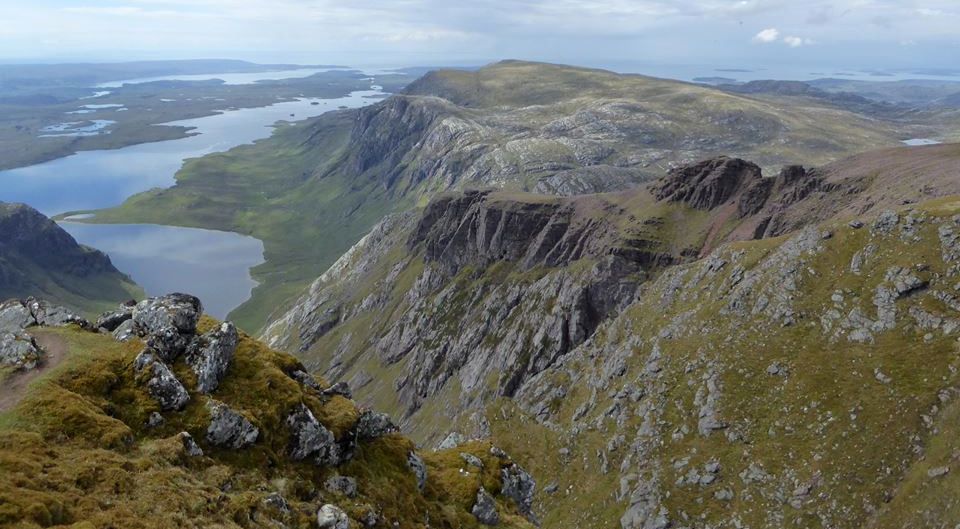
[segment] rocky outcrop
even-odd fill
[[[231,322],[225,322],[215,329],[197,338],[189,345],[186,356],[186,360],[193,370],[197,377],[197,384],[196,391],[207,394],[215,391],[226,374],[234,355],[239,339],[236,327]]]
[[[295,460],[302,460],[312,457],[320,464],[329,465],[337,465],[342,461],[343,453],[333,434],[317,420],[310,409],[301,404],[286,419],[286,424],[290,432],[289,456]]]
[[[537,523],[536,518],[532,510],[536,487],[536,482],[531,475],[517,464],[513,464],[501,470],[502,494],[512,499],[515,503],[519,512],[529,519],[532,523]]]
[[[197,325],[202,311],[202,304],[198,298],[185,294],[176,293],[148,299],[137,304],[133,311],[132,318],[137,334],[146,339],[148,345],[166,362],[172,362],[184,352],[194,339]]]
[[[375,439],[389,434],[398,432],[399,430],[387,414],[375,412],[368,410],[362,413],[356,427],[356,434],[358,439],[365,440]]]
[[[249,446],[256,442],[260,434],[259,429],[250,422],[245,416],[221,402],[211,399],[205,404],[210,415],[210,422],[206,432],[206,440],[216,446],[239,449]]]
[[[0,367],[8,367],[18,370],[28,370],[38,368],[44,362],[44,352],[27,331],[32,327],[59,327],[74,325],[86,329],[90,326],[88,322],[68,309],[32,298],[24,300],[9,300],[0,304]]]
[[[662,201],[678,202],[693,208],[707,210],[713,209],[729,201],[732,197],[739,196],[762,179],[761,168],[754,164],[738,158],[719,157],[695,164],[673,169],[659,182],[651,188],[657,200]]]
[[[471,512],[481,524],[492,526],[498,525],[500,521],[499,513],[497,512],[496,505],[494,498],[481,486],[478,490],[475,502],[471,510]]]
[[[428,473],[424,460],[415,452],[412,451],[408,453],[407,464],[415,476],[418,489],[422,491],[426,485]]]
[[[134,370],[151,396],[158,404],[163,411],[181,410],[190,401],[190,397],[186,389],[169,367],[150,350],[145,350],[135,359]]]

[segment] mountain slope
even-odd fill
[[[105,254],[78,244],[70,235],[43,215],[26,205],[0,202],[0,299],[35,297],[42,297],[92,313],[137,295],[140,290],[130,279],[115,268]]]
[[[256,236],[265,242],[267,263],[254,272],[260,284],[251,300],[232,315],[248,329],[259,329],[269,318],[269,308],[285,305],[385,215],[425,204],[437,192],[478,187],[567,195],[627,189],[656,176],[671,166],[719,154],[744,156],[771,170],[798,161],[820,164],[854,152],[898,143],[897,125],[814,101],[771,102],[681,82],[556,65],[507,61],[473,71],[441,71],[428,74],[400,94],[362,109],[330,113],[302,124],[282,128],[270,139],[187,162],[172,189],[152,191],[133,198],[119,209],[100,212],[94,222],[147,222],[224,229]]]
[[[441,452],[422,451],[398,433],[388,417],[357,406],[344,389],[310,377],[293,357],[273,351],[226,324],[200,317],[202,309],[197,299],[178,293],[121,308],[96,326],[130,325],[126,336],[86,331],[76,326],[27,328],[39,342],[63,347],[66,359],[43,379],[33,383],[19,405],[0,419],[0,526],[41,527],[70,524],[79,529],[94,527],[316,527],[334,529],[353,527],[478,527],[481,519],[510,528],[530,528],[534,520],[529,510],[536,484],[506,454],[484,441]]]
[[[902,148],[861,155],[816,169],[787,168],[774,178],[761,178],[759,166],[724,157],[677,169],[651,186],[619,193],[565,198],[520,194],[476,192],[440,197],[418,214],[397,215],[384,221],[312,285],[311,290],[265,332],[269,343],[297,352],[308,367],[349,383],[360,399],[404,417],[403,429],[424,442],[438,442],[452,429],[507,446],[554,495],[541,499],[545,527],[578,523],[629,528],[678,526],[853,527],[953,526],[960,516],[951,503],[956,376],[956,334],[960,329],[960,305],[955,299],[960,148],[946,145],[927,148]]]

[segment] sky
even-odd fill
[[[0,62],[102,61],[184,58],[233,58],[264,62],[364,65],[468,65],[513,58],[617,68],[618,64],[695,64],[727,68],[794,65],[799,68],[960,68],[960,0],[405,0],[0,0]]]

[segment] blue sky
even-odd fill
[[[358,65],[437,64],[475,64],[508,57],[605,66],[623,63],[707,64],[726,67],[794,64],[804,68],[960,68],[960,0],[580,0],[348,0],[7,0],[0,0],[0,61],[105,60],[217,57],[277,62],[340,63]]]

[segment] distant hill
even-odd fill
[[[141,294],[140,290],[129,277],[118,271],[104,253],[77,243],[68,233],[42,214],[26,205],[0,202],[0,299],[33,297],[43,297],[88,313],[96,312]]]
[[[282,128],[269,140],[189,161],[179,174],[176,187],[134,197],[118,210],[100,213],[101,222],[150,222],[230,230],[253,235],[265,242],[267,263],[254,272],[260,284],[251,300],[232,315],[247,330],[261,327],[269,311],[289,300],[387,214],[423,205],[438,192],[474,187],[489,187],[561,195],[614,191],[634,187],[674,166],[717,155],[748,157],[770,172],[790,163],[822,164],[856,152],[899,144],[898,124],[845,110],[828,101],[735,94],[696,84],[568,66],[506,60],[474,71],[444,69],[427,74],[399,94],[365,108],[331,113],[298,125]]]

